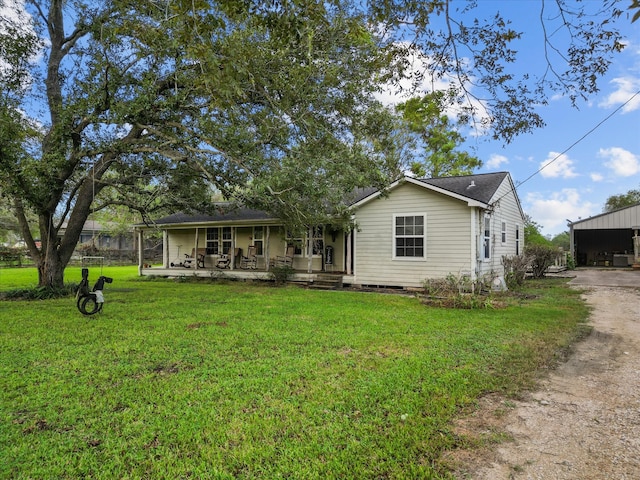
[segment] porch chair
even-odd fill
[[[240,268],[245,269],[257,269],[257,250],[255,246],[252,245],[248,247],[248,251],[246,256],[242,256],[240,264]]]
[[[215,264],[216,268],[223,269],[230,268],[231,258],[228,254],[222,254],[219,258]]]
[[[270,266],[288,266],[292,267],[293,263],[293,260],[295,252],[295,245],[288,245],[284,256],[278,256],[270,259]]]
[[[221,255],[216,263],[215,267],[222,269],[231,268],[231,262],[232,258],[235,260],[233,265],[237,265],[237,259],[241,256],[242,250],[241,248],[235,248],[233,253],[233,257],[231,256],[229,251],[226,253]]]
[[[190,268],[192,264],[197,262],[197,268],[205,268],[205,255],[206,249],[198,249],[197,254],[195,248],[191,251],[191,256],[185,253],[185,258],[183,262],[183,268]]]

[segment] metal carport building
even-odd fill
[[[571,253],[576,260],[578,266],[597,266],[628,267],[635,263],[634,252],[634,236],[638,235],[640,228],[640,204],[634,205],[573,222],[569,222],[570,232]]]

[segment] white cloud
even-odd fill
[[[599,157],[606,159],[604,165],[613,171],[614,174],[618,176],[627,177],[640,173],[640,160],[638,156],[622,148],[616,147],[611,147],[613,148],[600,149],[598,153]]]
[[[4,2],[0,0],[0,33],[5,34],[11,29],[15,34],[24,35],[37,35],[32,24],[32,16],[26,9],[24,0],[10,0]],[[4,74],[8,73],[11,66],[7,62],[0,58],[0,74]],[[29,63],[34,63],[40,60],[43,52],[40,51],[28,58]],[[24,79],[25,88],[29,82],[29,79]]]
[[[591,180],[594,182],[600,182],[604,180],[604,176],[601,174],[597,172],[592,172],[590,175]]]
[[[579,192],[575,189],[563,189],[562,191],[552,193],[550,196],[546,197],[539,193],[531,193],[527,195],[527,203],[529,206],[527,212],[535,222],[542,226],[542,233],[554,235],[567,230],[567,220],[577,221],[580,218],[586,218],[593,215],[599,211],[600,207],[595,204],[581,199]]]
[[[540,174],[546,178],[571,178],[576,177],[579,175],[574,171],[573,162],[566,154],[562,154],[555,152],[549,152],[547,159],[540,163]]]
[[[431,59],[422,52],[412,47],[408,49],[411,53],[404,58],[406,71],[404,77],[393,84],[390,83],[374,96],[385,106],[392,107],[414,96],[424,95],[436,91],[449,92],[452,88],[460,92],[460,83],[458,77],[432,77],[426,74]],[[475,116],[468,124],[470,131],[469,135],[473,137],[485,136],[491,127],[491,119],[489,115],[489,109],[485,102],[467,95],[461,103],[448,105],[444,113],[452,120],[456,119],[460,113],[469,114],[462,109],[474,108]],[[473,79],[471,77],[463,90],[469,92],[473,90]],[[409,48],[409,43],[403,45]],[[465,62],[464,57],[460,62]]]
[[[615,90],[606,97],[603,101],[599,103],[599,106],[606,108],[614,107],[623,104],[633,97],[640,89],[640,78],[636,78],[627,76],[615,78],[609,82],[617,86]],[[640,109],[640,95],[636,95],[633,99],[622,108],[622,113],[628,113]]]
[[[494,170],[499,168],[504,164],[508,164],[509,162],[508,158],[502,155],[494,154],[492,154],[486,164],[487,169],[491,169]]]

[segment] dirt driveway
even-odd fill
[[[505,432],[512,439],[499,444],[491,450],[455,453],[451,461],[460,465],[456,476],[461,479],[488,480],[515,479],[640,479],[640,272],[617,270],[578,270],[570,273],[575,278],[569,283],[584,290],[584,297],[593,310],[590,319],[594,331],[584,340],[579,343],[570,359],[542,380],[538,391],[533,392],[523,401],[508,401],[494,397],[483,399],[476,413],[459,427],[480,436]]]

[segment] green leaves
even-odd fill
[[[441,92],[437,92],[421,97],[414,97],[396,107],[411,133],[415,135],[417,139],[418,152],[415,156],[420,156],[421,160],[410,162],[410,171],[418,177],[437,177],[469,174],[482,165],[481,161],[465,152],[455,150],[464,140],[449,122],[449,118],[443,113],[446,107],[445,94]]]
[[[634,205],[640,203],[640,190],[633,189],[623,194],[609,196],[605,202],[604,211],[609,212],[622,208]]]

